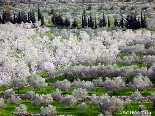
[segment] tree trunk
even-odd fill
[[[116,95],[116,91],[114,91],[114,95]]]
[[[18,89],[18,95],[19,93],[19,87]]]

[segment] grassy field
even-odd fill
[[[56,101],[55,101],[50,105],[56,106],[57,115],[68,114],[66,115],[85,116],[96,116],[101,113],[99,111],[99,106],[93,107],[90,105],[90,101],[83,101],[87,104],[88,108],[86,112],[85,110],[84,112],[77,109],[77,106],[82,102],[78,102],[76,106],[74,108],[70,109],[68,105],[64,107],[61,107],[61,103]],[[130,114],[123,114],[126,113],[132,113],[128,111],[132,111],[134,112],[138,111],[138,106],[141,105],[145,105],[147,108],[148,112],[151,112],[152,114],[152,116],[154,116],[155,112],[155,107],[154,109],[151,102],[145,103],[144,102],[138,103],[139,104],[132,102],[134,103],[129,104],[126,110],[126,106],[124,104],[124,108],[123,112],[119,113],[115,113],[115,116],[133,116]],[[34,108],[31,104],[32,101],[30,100],[21,100],[21,103],[26,105],[27,107],[27,112],[30,113],[35,114],[39,114],[41,113],[40,109],[42,105],[38,107]],[[6,102],[7,106],[4,110],[0,109],[0,116],[6,116],[10,115],[11,116],[15,116],[15,115],[11,113],[15,111],[15,105],[13,105],[7,104],[7,99],[5,99],[5,104]],[[57,90],[53,87],[49,86],[44,89],[39,90],[35,90],[35,93],[42,94],[50,94],[56,91]],[[96,87],[96,89],[94,90],[89,91],[89,95],[95,94],[98,96],[102,95],[103,93],[107,93],[107,89],[106,91],[104,87]],[[112,95],[115,96],[131,96],[132,92],[135,92],[129,88],[127,88],[123,91],[116,92],[116,95]],[[151,92],[154,92],[155,90],[155,88],[152,88],[150,91],[146,92],[142,92],[142,96],[146,97],[147,96],[151,96]],[[20,90],[20,94],[24,94],[31,90],[30,87],[27,87]],[[59,77],[61,78],[51,80],[53,79],[48,80],[48,82],[56,82],[56,80],[60,80],[60,81],[64,79],[63,77]],[[72,87],[72,90],[69,92],[62,92],[62,96],[63,95],[71,94],[71,93],[75,88],[76,87]],[[2,91],[7,89],[7,87],[2,86],[0,89]],[[15,91],[16,95],[18,92],[16,89]],[[44,107],[46,106],[45,104]]]

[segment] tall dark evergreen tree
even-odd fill
[[[75,28],[77,27],[77,23],[75,19],[74,20],[72,24],[72,27]]]
[[[141,25],[139,20],[138,18],[137,25],[137,29],[140,29],[141,27]]]
[[[68,28],[69,25],[70,27],[70,22],[68,18],[66,18],[64,22],[64,25]]]
[[[103,19],[100,19],[99,22],[98,26],[99,24],[99,27],[103,27]]]
[[[25,23],[28,22],[27,19],[27,14],[26,16],[25,11],[21,11],[20,13],[21,21]]]
[[[5,11],[3,9],[2,22],[3,24],[7,22],[10,22],[11,20],[11,14],[9,2],[7,3],[7,7]]]
[[[30,20],[32,23],[36,23],[35,15],[34,10],[31,11],[30,9]]]
[[[16,21],[16,17],[14,13],[13,16],[14,14],[12,22],[13,24],[18,23]]]
[[[60,13],[58,17],[56,17],[56,25],[58,26],[62,26],[62,28],[64,24],[63,21],[62,17],[60,15]]]
[[[21,13],[20,10],[17,17],[17,23],[20,24],[21,24],[22,20]]]
[[[126,21],[126,25],[125,25],[127,29],[138,29],[138,22],[136,18],[136,15],[134,14],[135,15],[131,14],[127,16]]]
[[[0,15],[0,25],[2,23],[2,19]]]
[[[103,14],[102,23],[103,21],[102,26],[105,27],[106,26],[106,22],[104,13],[103,11]]]
[[[11,14],[9,2],[7,3],[6,16],[6,22],[12,21],[11,20]]]
[[[93,28],[94,24],[94,22],[92,18],[91,14],[90,12],[90,16],[89,23],[91,28]]]
[[[30,12],[28,12],[28,23],[30,23]]]
[[[82,14],[82,28],[84,28],[84,19]]]
[[[54,9],[53,10],[52,14],[53,16],[52,15],[51,20],[54,26],[55,24],[56,26],[56,19],[58,16],[56,13]]]
[[[87,22],[85,14],[85,9],[83,10],[82,19],[82,28],[83,28],[88,25]]]
[[[146,28],[147,26],[145,14],[144,12],[144,18],[143,16],[143,12],[141,10],[141,28]]]
[[[96,16],[95,17],[95,28],[97,28]]]
[[[40,10],[39,5],[38,3],[38,21],[41,20],[41,25],[45,24],[44,23],[44,19],[43,14]]]
[[[144,11],[144,28],[148,27],[147,26],[146,18],[145,13]]]
[[[121,28],[124,28],[124,21],[123,16],[120,21],[120,24],[119,24]]]
[[[108,16],[108,27],[110,27],[110,21]]]
[[[116,18],[114,21],[114,25],[115,27],[119,26]]]
[[[2,20],[2,24],[5,24],[6,22],[6,13],[3,9]]]
[[[90,27],[90,20],[88,16],[88,27]]]

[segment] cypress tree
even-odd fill
[[[147,26],[145,14],[145,11],[144,13],[144,17],[143,19],[143,14],[141,9],[141,28],[146,28]]]
[[[90,27],[90,20],[88,16],[88,27]]]
[[[106,26],[106,22],[104,12],[103,13],[103,17],[102,22],[103,20],[102,26],[105,27]]]
[[[11,20],[11,14],[9,2],[7,3],[7,7],[5,11],[3,10],[2,18],[2,22],[3,24],[7,22],[10,22]]]
[[[30,23],[30,12],[28,12],[28,23]]]
[[[77,23],[75,19],[74,20],[72,24],[72,27],[75,28],[77,27]]]
[[[27,19],[27,15],[26,17],[25,11],[21,11],[21,13],[20,11],[21,21],[25,23],[28,22]]]
[[[142,13],[142,9],[141,11],[141,28],[144,28],[144,21]]]
[[[13,16],[14,14],[12,22],[14,25],[16,22],[16,17],[14,13]]]
[[[146,18],[145,13],[144,11],[144,28],[148,27],[147,26]]]
[[[22,20],[20,10],[17,17],[17,23],[20,24],[21,24]]]
[[[56,17],[56,25],[58,26],[62,26],[62,28],[64,24],[63,21],[62,17],[60,15],[60,13],[58,17]]]
[[[33,9],[30,16],[31,16],[31,19],[32,23],[36,23],[35,14]]]
[[[126,21],[126,25],[125,25],[127,29],[138,29],[138,24],[139,26],[138,22],[139,23],[136,18],[136,15],[131,14],[127,16]]]
[[[68,28],[69,25],[70,27],[70,22],[68,18],[66,18],[64,22],[64,25]]]
[[[126,20],[126,24],[125,25],[127,29],[131,29],[131,25],[130,27],[131,23],[130,25],[131,21],[131,18],[130,20],[131,16],[129,15],[127,15]]]
[[[82,28],[84,28],[84,19],[82,14]]]
[[[119,25],[118,24],[117,19],[114,20],[114,25],[115,27]]]
[[[108,16],[108,27],[110,27],[110,21]]]
[[[97,28],[96,17],[95,15],[95,28]]]
[[[9,2],[7,3],[6,16],[6,22],[12,21],[11,20],[11,14]]]
[[[6,22],[6,13],[3,9],[2,20],[2,24],[5,24]]]
[[[91,14],[90,12],[90,16],[89,23],[91,28],[93,28],[94,24]]]
[[[56,19],[58,16],[56,13],[54,9],[53,10],[52,14],[53,16],[52,15],[51,20],[54,26],[55,24],[56,26]]]
[[[38,21],[41,20],[41,25],[45,24],[44,23],[44,19],[43,14],[40,10],[39,5],[38,3]]]
[[[120,21],[120,25],[123,29],[124,28],[124,24],[123,17],[122,18]]]
[[[101,18],[99,21],[99,27],[102,27],[103,25],[103,20]]]
[[[137,29],[140,29],[141,27],[141,25],[139,20],[138,18],[137,25]]]
[[[87,22],[85,14],[85,9],[83,10],[82,21],[82,28],[83,28],[88,25]]]
[[[0,15],[0,25],[2,23],[2,19]]]
[[[30,21],[33,23],[36,23],[35,15],[33,9],[31,12],[31,9],[29,13],[30,17]]]

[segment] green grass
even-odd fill
[[[58,81],[62,81],[66,78],[64,77],[57,77],[55,78],[46,80],[45,82],[48,83],[55,83],[58,79]]]
[[[10,87],[8,86],[0,86],[0,92],[3,91],[8,90],[6,89],[10,89]]]
[[[38,90],[34,90],[35,93],[42,94],[49,94],[55,92],[57,90],[53,87],[49,86],[45,88],[40,90],[36,89]],[[27,88],[20,89],[19,94],[25,94],[32,89],[30,88],[32,87],[25,87]],[[19,91],[15,90],[15,94],[18,94],[18,92]]]
[[[63,107],[61,107],[61,103],[59,102],[54,101],[54,102],[50,104],[56,107],[57,115],[63,115],[61,114],[65,115],[64,114],[68,115],[83,116],[81,115],[88,116],[96,116],[101,113],[99,111],[99,106],[92,107],[90,106],[90,102],[88,101],[84,101],[87,105],[87,111],[84,111],[84,112],[80,110],[78,110],[78,105],[82,102],[78,102],[76,106],[70,109],[69,106],[70,105],[67,105]],[[127,109],[126,110],[126,105],[122,106],[124,107],[124,110],[120,113],[115,113],[115,116],[133,116],[131,115],[126,115],[122,113],[126,112],[133,111],[133,112],[138,111],[139,104],[140,105],[145,105],[148,111],[152,113],[152,116],[154,116],[155,112],[155,107],[154,109],[151,102],[145,103],[142,102],[137,104],[138,103],[132,102],[131,104],[127,105]],[[31,100],[21,100],[21,103],[26,105],[27,107],[27,112],[33,114],[39,114],[41,113],[40,108],[43,106],[41,105],[39,106],[34,108],[31,104]],[[13,105],[7,104],[7,106],[4,110],[0,109],[0,115],[2,116],[6,116],[10,115],[11,116],[16,116],[11,113],[15,111],[15,106]],[[5,103],[7,103],[7,101],[5,98]],[[42,105],[45,107],[47,107],[47,105]]]

